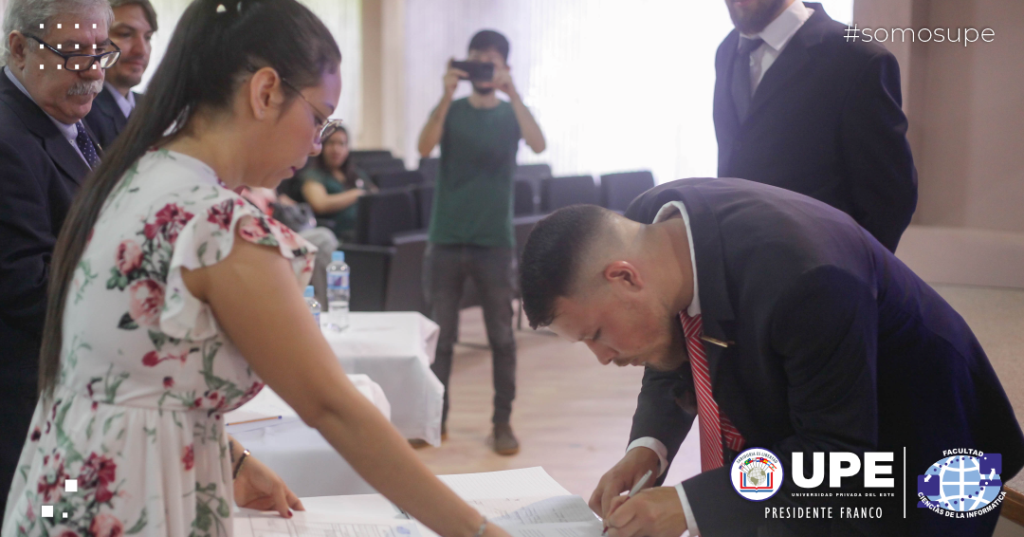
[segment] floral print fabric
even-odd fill
[[[230,463],[222,415],[251,399],[263,386],[229,339],[220,331],[209,306],[192,296],[182,281],[182,270],[208,267],[227,257],[236,238],[275,248],[291,262],[300,287],[309,282],[316,248],[221,185],[212,169],[196,159],[175,152],[153,151],[141,158],[126,174],[105,204],[72,280],[64,317],[61,368],[53,399],[39,401],[7,502],[1,535],[7,537],[230,536],[233,495]],[[77,479],[78,492],[65,492],[66,479]],[[53,518],[41,517],[42,505],[53,505]]]

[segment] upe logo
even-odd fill
[[[944,451],[947,456],[930,466],[924,475],[918,475],[918,507],[930,509],[935,512],[947,516],[955,516],[959,513],[973,513],[966,517],[978,516],[993,509],[1001,503],[1003,495],[1001,491],[1001,455],[966,449]]]
[[[763,501],[769,499],[777,493],[783,484],[784,474],[782,465],[778,457],[773,453],[765,449],[753,448],[744,451],[733,461],[731,475],[732,484],[738,493],[744,498],[754,501]]]

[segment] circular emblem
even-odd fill
[[[1001,497],[1001,455],[993,453],[980,453],[976,455],[959,455],[946,457],[936,462],[922,475],[918,476],[918,490],[919,506],[935,510],[966,512],[985,510],[986,512],[999,503],[995,501]]]
[[[730,476],[733,486],[742,497],[752,501],[764,501],[775,495],[782,486],[784,475],[783,467],[778,457],[773,453],[767,450],[758,448],[744,450],[733,462]]]

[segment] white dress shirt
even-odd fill
[[[801,0],[796,0],[785,10],[759,33],[754,35],[740,34],[744,37],[751,39],[760,38],[765,42],[750,53],[751,96],[755,92],[764,75],[779,56],[795,34],[810,17],[813,13],[813,9],[806,7]],[[742,39],[737,42],[742,44]]]
[[[695,257],[694,245],[688,212],[683,202],[674,201],[664,205],[659,211],[654,219],[654,223],[662,222],[672,217],[678,212],[682,219],[686,229],[693,275],[693,299],[687,310],[687,315],[692,317],[701,314],[698,278]],[[659,478],[667,469],[667,449],[661,441],[653,437],[641,437],[633,441],[627,448],[626,452],[639,447],[645,447],[655,452],[659,458]],[[688,530],[691,536],[699,536],[699,530],[683,487],[681,482],[675,486],[687,521]]]
[[[110,92],[122,113],[125,118],[128,118],[136,105],[135,97],[133,92],[129,91],[127,97],[122,96],[119,91],[108,82],[104,82],[105,89]]]
[[[76,124],[66,124],[55,119],[43,110],[44,114],[49,118],[69,142],[72,147],[87,165],[91,168],[88,163],[77,144],[77,131]],[[35,103],[28,91],[22,84],[13,74],[9,67],[5,66],[4,71],[9,80],[27,97]]]

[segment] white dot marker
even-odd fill
[[[60,23],[57,24],[57,29],[61,29],[62,28],[62,24]]]
[[[63,512],[63,518],[68,518],[68,514],[67,512]]]
[[[43,70],[44,69],[44,65],[42,64],[40,64],[40,70]]]
[[[60,50],[62,49],[62,44],[57,44],[57,49]]]
[[[58,64],[57,67],[58,70],[61,70],[62,69],[62,65],[60,64]]]
[[[77,484],[77,479],[69,479],[65,481],[65,492],[77,492],[78,489]]]
[[[44,49],[44,45],[42,44],[39,45],[40,50]]]
[[[45,518],[52,518],[53,516],[53,506],[51,505],[43,505],[42,507],[42,511],[41,516]]]
[[[75,29],[79,29],[79,25],[77,22],[75,25]]]
[[[79,70],[79,64],[75,64],[74,67],[75,70]]]
[[[94,63],[91,68],[94,70],[97,69],[97,65]]]
[[[41,28],[39,29],[44,29],[44,24],[42,23],[40,23],[39,27]]]
[[[80,45],[76,43],[75,46],[75,50],[78,50],[80,47]]]
[[[92,28],[95,29],[97,28],[97,24],[93,23],[95,24],[92,24]]]

